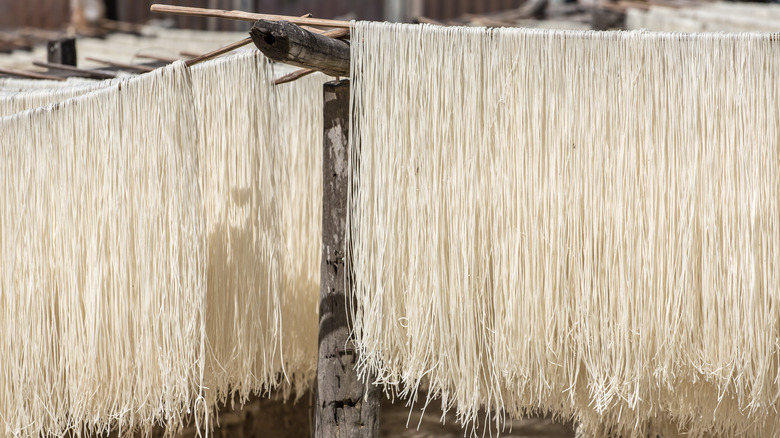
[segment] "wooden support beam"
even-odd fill
[[[62,38],[60,39],[47,41],[47,60],[49,63],[65,65],[77,66],[76,38]]]
[[[349,76],[350,49],[348,43],[331,37],[337,30],[320,34],[312,33],[288,21],[280,21],[258,20],[249,31],[254,45],[270,59],[304,68],[315,69],[331,76],[342,77]]]
[[[349,146],[349,115],[350,87],[349,80],[326,82],[323,87],[324,97],[322,249],[321,270],[319,345],[317,373],[317,398],[315,416],[315,438],[375,438],[379,436],[380,416],[380,390],[371,383],[371,377],[364,381],[359,380],[354,368],[357,353],[350,339],[350,324],[347,305],[353,302],[354,297],[347,273],[351,271],[346,253],[347,244],[346,239],[347,197],[349,187],[348,168]]]
[[[238,41],[204,54],[196,56],[191,59],[189,59],[185,62],[187,66],[191,66],[212,58],[216,57],[252,43],[252,39],[249,37],[245,38],[245,39]],[[314,33],[320,33],[322,32],[313,28]],[[310,16],[312,14],[306,14]],[[343,29],[339,31],[345,31]]]
[[[288,21],[295,24],[322,27],[345,28],[349,28],[349,22],[347,21],[325,19],[302,17],[279,15],[252,13],[243,11],[210,9],[178,6],[159,4],[153,4],[150,8],[151,12],[181,15],[209,17],[223,18],[244,21],[249,21],[253,22],[261,19],[273,21]]]
[[[4,74],[12,76],[27,78],[48,80],[63,81],[65,80],[65,78],[41,73],[25,71],[14,69],[8,68],[4,68],[0,67],[0,74]]]
[[[116,77],[116,73],[103,70],[92,70],[82,69],[68,65],[47,62],[33,61],[34,65],[47,68],[50,70],[60,70],[80,74],[78,75],[99,79],[108,79]]]

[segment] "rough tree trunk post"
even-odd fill
[[[324,83],[323,198],[322,225],[322,244],[320,306],[319,346],[317,376],[317,402],[315,414],[315,437],[374,438],[379,436],[380,393],[375,386],[359,380],[354,369],[356,351],[349,340],[349,329],[346,302],[354,298],[347,283],[346,248],[345,233],[346,229],[348,181],[349,93],[350,85],[348,80]]]
[[[47,41],[47,60],[49,63],[76,66],[77,62],[76,42],[75,38],[62,38],[64,39],[52,40]]]
[[[255,45],[264,55],[273,60],[305,68],[312,68],[334,77],[342,77],[349,76],[350,56],[350,46],[346,42],[320,34],[313,33],[287,21],[278,21],[258,20],[250,30],[250,35]]]

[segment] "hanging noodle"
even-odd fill
[[[127,80],[128,79],[113,79],[110,80],[71,84],[73,86],[67,87],[61,87],[48,89],[44,88],[34,88],[22,91],[12,92],[0,93],[0,117],[6,116],[27,110],[53,104],[94,91],[109,87]]]
[[[254,391],[262,391],[276,384],[281,367],[279,346],[281,277],[282,270],[280,253],[282,234],[278,196],[281,188],[279,163],[281,145],[274,138],[275,111],[268,62],[253,54],[213,61],[193,69],[193,81],[202,140],[200,152],[201,164],[200,175],[203,193],[208,258],[206,308],[208,353],[206,385],[217,399],[223,400],[229,391],[235,391],[245,397]]]
[[[4,205],[0,212],[0,391],[0,433],[13,436],[62,435],[68,431],[101,433],[111,428],[121,431],[163,423],[180,428],[202,394],[204,334],[202,328],[205,281],[205,245],[199,205],[197,121],[189,71],[179,62],[170,67],[62,103],[0,119],[0,195]]]
[[[36,89],[47,89],[66,88],[100,82],[95,80],[83,78],[71,77],[64,81],[50,80],[27,79],[7,78],[0,78],[0,92],[11,91],[26,91]]]
[[[37,89],[0,95],[0,115],[41,107],[0,119],[4,210],[0,218],[3,269],[0,273],[0,358],[0,436],[60,436],[69,431],[145,431],[158,422],[174,433],[194,416],[199,429],[209,431],[216,404],[280,388],[301,394],[310,387],[316,373],[321,219],[322,84],[327,78],[319,74],[277,88],[273,86],[274,72],[266,59],[255,50],[197,65],[190,72],[180,63],[138,78],[88,82],[47,90]]]
[[[254,51],[205,63],[192,69],[203,143],[200,153],[208,252],[207,327],[209,356],[206,386],[212,389],[216,399],[223,400],[230,393],[238,393],[243,401],[252,392],[262,392],[283,383],[286,392],[293,389],[300,395],[310,386],[316,371],[321,224],[320,217],[321,203],[322,85],[326,76],[318,75],[278,88],[273,87],[274,75],[266,58]]]
[[[358,22],[352,27],[352,179],[350,237],[358,306],[353,310],[361,373],[372,373],[389,390],[410,398],[422,386],[466,423],[476,420],[478,409],[485,408],[498,427],[504,411],[512,417],[539,411],[581,421],[585,430],[643,436],[650,424],[671,424],[689,434],[771,436],[778,427],[780,355],[780,209],[780,46],[771,34],[666,34],[642,32],[580,32],[416,26]]]
[[[273,88],[274,75],[268,62],[259,52],[248,52],[205,63],[192,69],[202,136],[201,163],[209,258],[207,304],[207,328],[209,343],[208,388],[217,388],[217,398],[223,400],[229,391],[239,393],[243,399],[253,392],[262,392],[288,380],[299,394],[312,383],[316,369],[319,281],[321,185],[321,85],[325,77],[317,75],[284,87]]]
[[[322,160],[323,128],[323,83],[330,79],[322,74],[316,73],[292,82],[275,87],[278,137],[283,146],[285,168],[284,185],[282,197],[284,229],[284,291],[281,298],[282,318],[282,349],[285,361],[285,372],[292,386],[298,396],[311,386],[316,376],[319,322],[318,312],[320,291],[320,266],[322,250]]]

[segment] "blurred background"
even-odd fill
[[[28,27],[50,29],[58,29],[73,25],[80,30],[103,19],[140,24],[156,18],[149,10],[151,3],[159,3],[206,8],[251,11],[287,15],[302,15],[308,13],[321,18],[337,18],[371,20],[408,21],[418,16],[423,16],[435,19],[452,19],[467,14],[478,14],[509,10],[521,6],[525,0],[375,0],[371,1],[357,0],[178,0],[164,1],[142,0],[1,0],[0,5],[0,28]],[[169,18],[170,25],[179,28],[203,30],[241,31],[249,29],[246,23],[191,17]]]
[[[20,28],[59,30],[67,29],[88,35],[104,25],[106,21],[137,24],[156,23],[168,27],[199,30],[222,31],[246,31],[250,24],[225,20],[194,17],[162,17],[149,12],[150,5],[155,2],[176,5],[216,9],[239,10],[288,15],[301,15],[309,13],[321,18],[400,21],[411,22],[420,17],[444,22],[452,20],[465,24],[482,16],[487,19],[486,25],[511,25],[514,19],[522,19],[515,10],[529,3],[545,3],[548,15],[559,16],[564,12],[571,12],[573,4],[583,11],[604,8],[626,13],[632,8],[645,11],[655,8],[681,9],[694,9],[721,2],[688,0],[621,1],[613,0],[548,0],[544,2],[535,0],[245,0],[0,0],[0,30],[7,32]],[[776,18],[776,12],[766,4],[756,3],[747,8],[725,8],[731,13],[737,13],[740,18],[760,20]],[[729,16],[717,17],[729,28]],[[615,27],[623,27],[632,23],[615,23]],[[715,8],[712,12],[724,12],[723,8]],[[490,18],[498,18],[498,23],[491,22]],[[563,10],[559,10],[561,5],[569,5]],[[537,14],[534,18],[543,18],[543,14]]]

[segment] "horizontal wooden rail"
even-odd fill
[[[226,10],[199,8],[159,4],[153,4],[150,8],[151,12],[180,15],[211,17],[254,22],[258,20],[281,21],[287,21],[295,24],[322,27],[345,28],[349,28],[349,21],[279,15],[255,13],[233,10]]]
[[[34,72],[18,70],[17,69],[5,68],[0,67],[0,74],[35,79],[51,80],[60,81],[64,81],[66,78]]]

